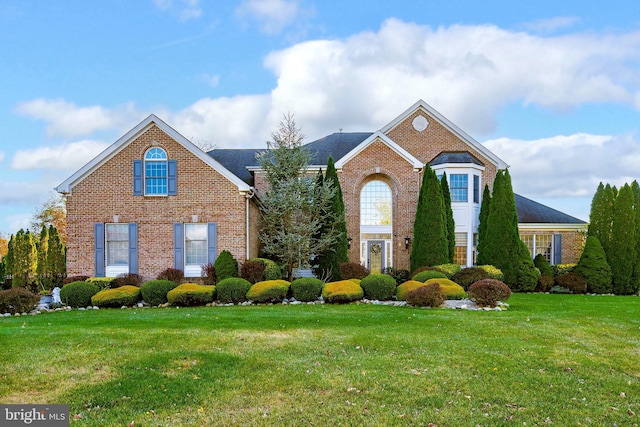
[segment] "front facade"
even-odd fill
[[[259,212],[255,201],[263,189],[265,181],[255,156],[263,149],[219,150],[204,153],[161,120],[151,115],[56,189],[67,195],[68,235],[68,271],[70,275],[109,276],[130,272],[152,278],[168,267],[183,269],[187,277],[200,277],[202,265],[213,261],[221,250],[228,250],[240,261],[259,255]],[[429,163],[439,176],[446,172],[451,192],[456,232],[455,262],[465,266],[474,264],[479,209],[484,185],[492,186],[496,171],[509,166],[421,100],[385,126],[374,133],[336,133],[306,145],[313,157],[313,169],[325,169],[329,155],[334,159],[342,189],[346,210],[350,260],[360,262],[374,272],[386,267],[408,268],[416,209],[424,165]],[[581,251],[584,222],[518,196],[516,200],[522,236],[534,254],[543,252],[552,263],[576,261]]]

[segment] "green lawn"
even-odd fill
[[[232,425],[435,425],[439,426],[552,425],[630,426],[640,424],[640,297],[513,294],[508,312],[493,312],[358,305],[216,307],[82,311],[0,319],[0,403],[67,403],[80,418],[71,425],[122,426],[134,421],[136,426]]]

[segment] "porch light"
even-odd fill
[[[405,245],[405,249],[408,249],[409,248],[410,240],[411,240],[410,237],[405,237],[404,240]]]
[[[351,247],[351,244],[353,239],[350,237],[347,238],[348,244],[348,249],[352,248]]]

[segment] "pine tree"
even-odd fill
[[[485,184],[483,192],[481,205],[479,215],[478,233],[476,251],[476,265],[484,265],[488,263],[485,253],[486,242],[487,238],[486,232],[491,200],[491,193],[489,187]]]
[[[613,190],[608,183],[605,187],[601,181],[592,199],[591,206],[588,231],[588,235],[596,237],[599,241],[603,249],[608,256],[611,240],[611,230],[613,218],[613,209],[614,195]]]
[[[634,199],[633,193],[631,187],[626,183],[619,191],[615,200],[613,216],[612,233],[612,242],[616,242],[610,248],[607,258],[612,271],[613,281],[613,289],[614,293],[624,295],[636,293],[638,291],[633,282],[633,275],[636,257],[635,214],[633,209]]]
[[[634,204],[633,208],[635,217],[635,238],[636,260],[634,264],[633,283],[633,287],[636,289],[640,289],[640,186],[638,182],[634,180],[631,185],[634,200]]]
[[[15,241],[15,236],[12,234],[9,239],[7,253],[3,259],[5,267],[5,275],[10,276],[13,274],[14,247]]]
[[[605,253],[598,239],[594,236],[588,236],[579,261],[574,272],[582,276],[587,282],[587,291],[593,293],[603,294],[612,292],[612,274],[610,266],[607,262]]]
[[[423,179],[420,191],[414,224],[414,236],[410,260],[410,265],[412,272],[422,266],[432,266],[447,263],[449,254],[444,203],[440,182],[428,163],[423,170]]]
[[[50,224],[48,232],[49,237],[47,254],[46,258],[46,262],[50,280],[49,284],[50,288],[61,287],[63,281],[66,276],[66,250],[56,227]]]
[[[40,230],[39,242],[37,246],[37,263],[36,272],[37,282],[41,289],[49,289],[50,282],[48,266],[46,262],[48,250],[49,236],[49,231],[46,225],[43,225],[41,231]]]
[[[446,219],[446,224],[448,243],[448,247],[449,251],[448,255],[449,259],[448,262],[453,264],[455,253],[455,225],[452,208],[451,199],[450,189],[448,184],[446,172],[444,172],[441,181],[442,191],[443,195],[444,207]]]
[[[37,252],[35,242],[32,234],[28,231],[20,229],[16,235],[14,244],[13,267],[13,276],[12,287],[29,287],[35,290],[35,280],[37,261]]]
[[[331,233],[335,234],[336,240],[334,245],[325,249],[318,259],[318,266],[316,269],[316,275],[328,281],[335,281],[341,279],[339,267],[343,262],[348,262],[348,246],[345,210],[344,202],[340,184],[334,162],[330,155],[328,161],[326,174],[321,182],[321,173],[317,180],[322,187],[327,183],[332,186],[335,191],[329,210],[324,217],[324,222],[320,234]]]

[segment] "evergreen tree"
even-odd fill
[[[488,217],[490,208],[491,198],[490,189],[486,183],[483,192],[481,205],[479,215],[478,233],[476,251],[476,265],[484,265],[489,263],[484,253],[485,251],[487,237],[486,234]]]
[[[599,241],[603,249],[608,256],[611,243],[611,233],[613,218],[614,191],[608,183],[605,187],[601,181],[592,200],[589,220],[588,235],[596,237]]]
[[[221,281],[227,278],[238,277],[238,262],[228,250],[223,250],[218,256],[215,260],[214,265],[216,276],[217,281]]]
[[[612,233],[614,217],[614,206],[616,198],[618,192],[616,188],[607,184],[604,189],[602,206],[601,211],[603,228],[600,236],[596,235],[599,239],[607,257],[609,259],[614,240]]]
[[[624,295],[636,293],[638,291],[633,282],[634,267],[636,262],[635,214],[633,209],[634,199],[633,193],[631,187],[626,183],[619,191],[615,200],[613,216],[612,234],[612,242],[616,242],[610,248],[607,258],[612,271],[614,293]]]
[[[414,236],[410,260],[410,265],[412,272],[422,266],[430,266],[442,264],[448,262],[449,249],[447,235],[445,210],[441,184],[432,168],[427,163],[423,170],[423,178],[420,190],[414,225]]]
[[[443,195],[444,207],[446,219],[446,224],[448,243],[448,247],[449,251],[448,255],[449,259],[448,262],[453,264],[455,253],[455,225],[452,208],[451,199],[450,189],[448,183],[446,172],[444,172],[441,181],[442,191]]]
[[[634,201],[634,209],[633,207],[635,218],[635,238],[636,260],[634,264],[633,283],[633,287],[636,289],[640,289],[640,186],[638,182],[634,180],[631,185]]]
[[[534,259],[534,266],[540,271],[541,275],[549,276],[553,278],[554,274],[552,269],[546,257],[542,254],[537,254]]]
[[[34,286],[37,263],[37,252],[35,242],[33,236],[29,231],[25,231],[21,229],[16,235],[14,244],[13,267],[13,276],[12,287],[29,287],[35,291]]]
[[[587,288],[588,292],[601,294],[612,293],[612,274],[611,269],[608,263],[603,249],[598,239],[594,236],[588,236],[579,261],[574,272],[582,276],[587,282]]]
[[[14,235],[12,234],[9,239],[7,247],[8,248],[7,253],[3,259],[5,270],[5,275],[10,276],[13,274],[14,247],[15,239]]]
[[[43,225],[41,231],[40,230],[39,242],[37,246],[37,263],[36,272],[37,282],[41,289],[49,289],[50,282],[49,277],[49,272],[47,262],[46,263],[47,258],[49,238],[49,230],[46,225]]]
[[[5,265],[5,261],[4,257],[1,261],[0,259],[0,290],[3,289],[4,289],[5,279],[6,274],[5,272],[6,270]]]
[[[49,276],[49,287],[53,288],[62,286],[62,282],[66,276],[66,250],[56,227],[50,224],[48,232],[49,239],[46,260],[47,268]]]
[[[348,262],[348,246],[345,210],[344,202],[340,184],[334,162],[331,155],[328,160],[326,175],[321,182],[322,173],[318,178],[319,185],[324,186],[327,182],[335,191],[334,195],[331,201],[330,208],[324,218],[325,220],[321,230],[321,234],[329,233],[333,233],[336,238],[335,244],[324,250],[318,260],[318,265],[315,270],[316,275],[328,281],[335,281],[341,279],[339,267],[343,262]]]

